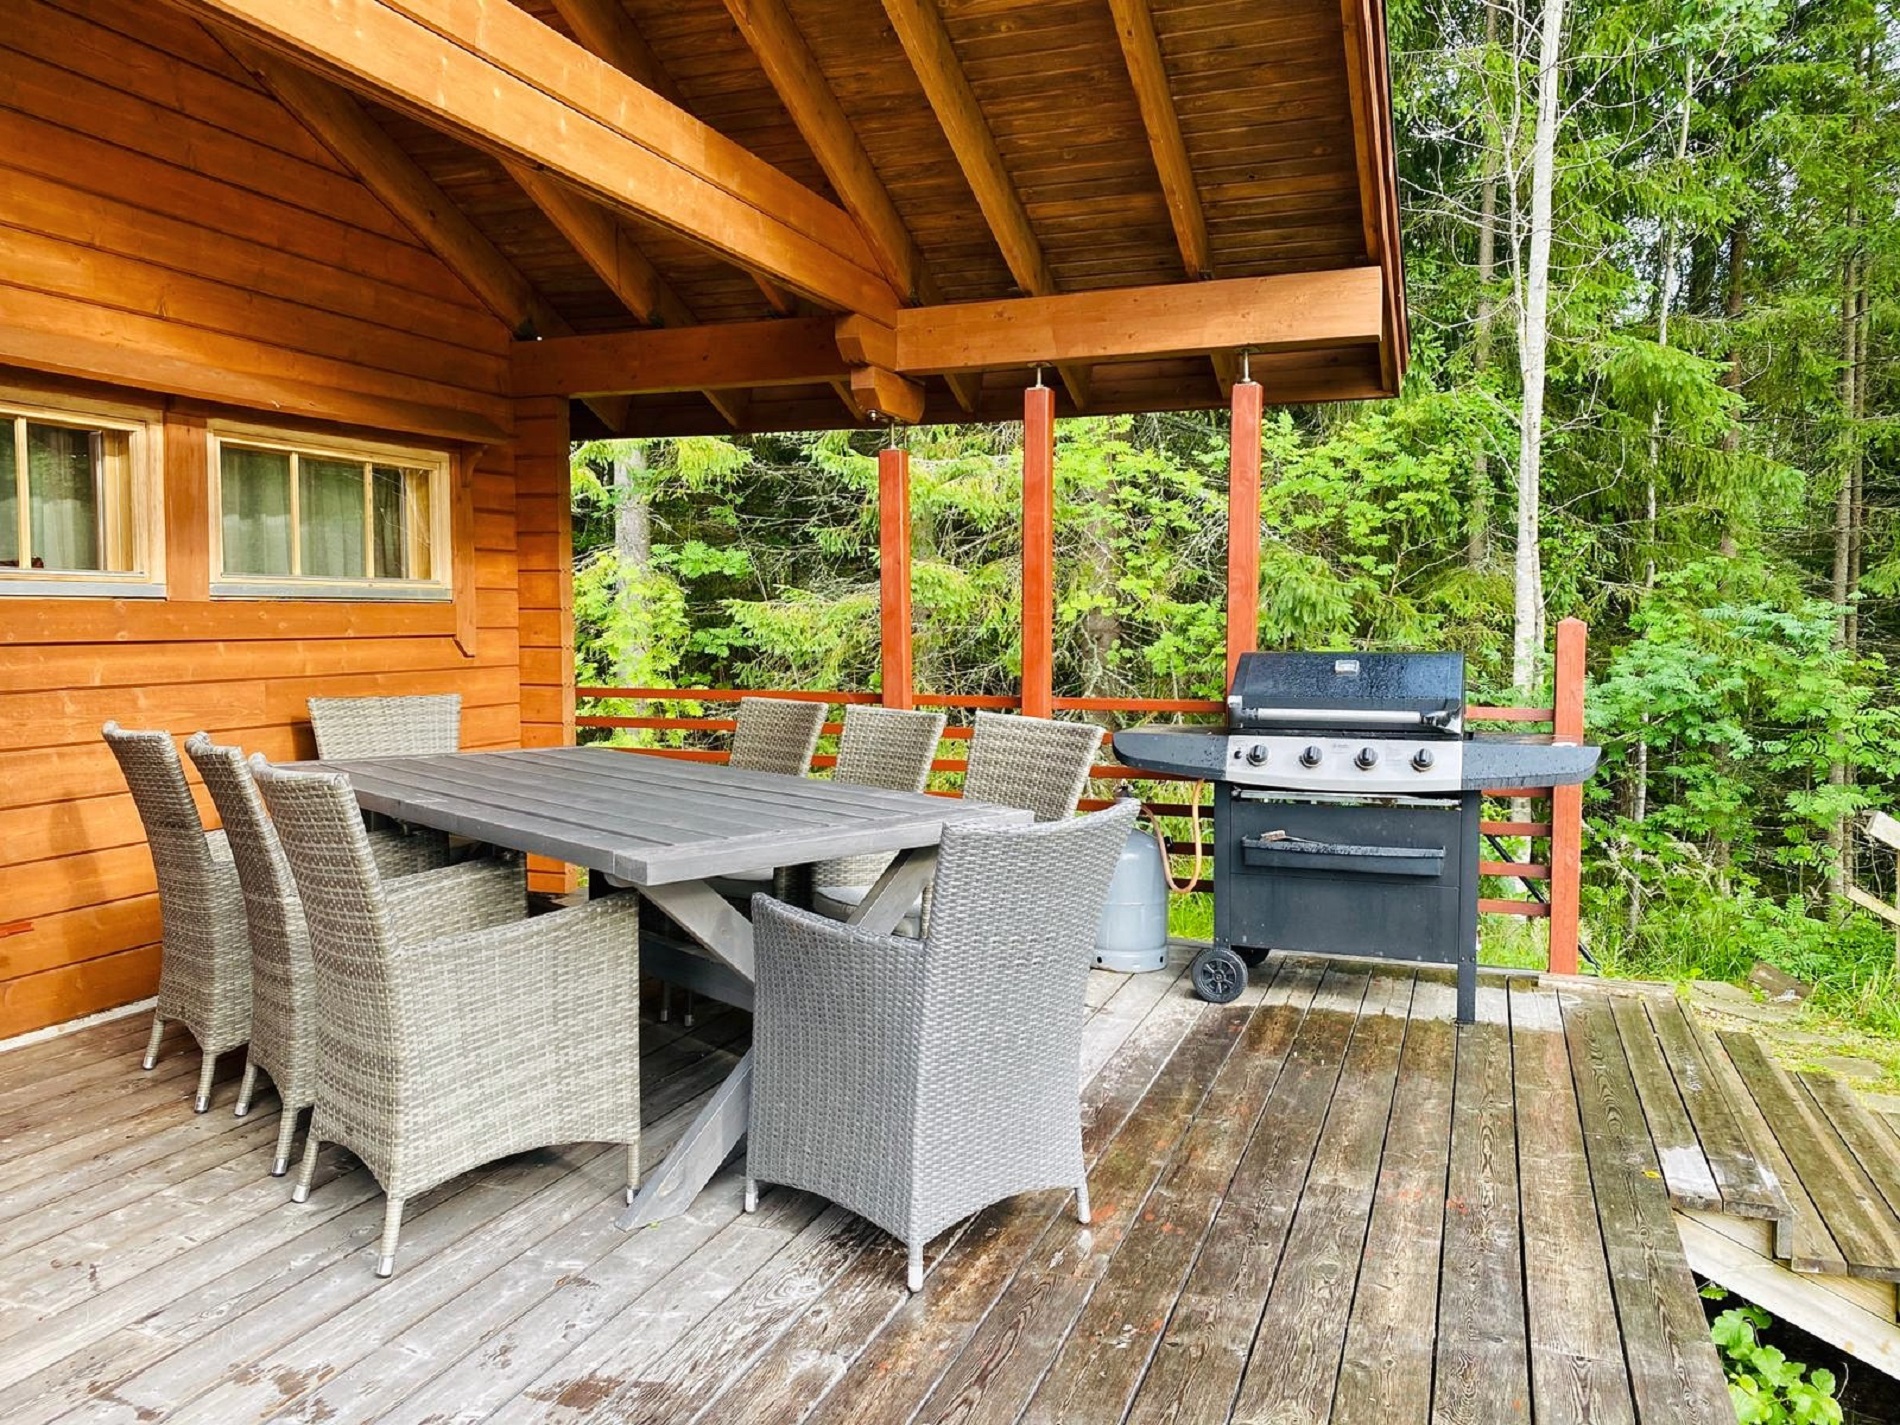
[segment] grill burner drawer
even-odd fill
[[[1461,1002],[1475,983],[1479,795],[1432,798],[1319,800],[1225,785],[1216,791],[1214,844],[1218,851],[1215,941],[1238,951],[1283,950],[1453,964],[1459,968]]]

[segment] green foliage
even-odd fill
[[[1836,1381],[1832,1372],[1788,1360],[1782,1351],[1761,1341],[1759,1334],[1773,1323],[1769,1314],[1759,1307],[1747,1304],[1722,1311],[1711,1325],[1711,1335],[1722,1359],[1739,1425],[1838,1425],[1844,1418],[1842,1407],[1835,1399]]]

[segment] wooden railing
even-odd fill
[[[1533,850],[1526,861],[1486,857],[1479,862],[1482,875],[1516,882],[1530,893],[1517,896],[1501,894],[1480,898],[1481,912],[1549,919],[1550,969],[1563,973],[1576,972],[1581,835],[1581,789],[1521,788],[1493,793],[1496,803],[1543,803],[1543,818],[1514,814],[1481,824],[1486,838],[1527,840]],[[696,734],[711,742],[735,727],[731,716],[617,713],[592,710],[604,702],[730,704],[752,693],[839,706],[883,703],[880,693],[825,690],[639,687],[578,687],[576,726],[583,729],[628,729]],[[1558,628],[1553,706],[1541,707],[1473,706],[1467,710],[1468,722],[1509,725],[1514,732],[1548,741],[1580,742],[1583,734],[1583,676],[1586,630],[1579,620],[1567,620]],[[1053,712],[1136,717],[1225,715],[1218,700],[1056,697],[1052,699]],[[960,713],[1020,710],[1017,696],[916,693],[911,705]],[[1106,740],[1103,759],[1092,769],[1091,782],[1191,783],[1191,779],[1117,764]],[[932,762],[934,772],[960,775],[968,766],[963,750],[972,728],[954,724],[946,728],[944,754]],[[628,752],[706,762],[724,762],[728,755],[722,746],[627,747]],[[1186,820],[1197,812],[1188,802],[1146,799],[1150,812],[1160,817]],[[1190,855],[1192,843],[1176,835],[1168,840],[1171,854]],[[835,765],[835,754],[821,753],[812,760],[818,770]],[[1090,797],[1082,803],[1087,809],[1108,805],[1106,798]],[[835,737],[843,724],[827,721],[824,732]],[[1198,814],[1211,815],[1203,803]]]

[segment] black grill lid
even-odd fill
[[[1241,656],[1227,702],[1231,726],[1253,730],[1369,730],[1380,728],[1424,734],[1457,731],[1464,708],[1464,662],[1462,653],[1299,653],[1259,652]]]

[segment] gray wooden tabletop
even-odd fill
[[[1028,822],[1031,813],[999,806],[589,747],[567,747],[302,763],[304,769],[346,773],[363,808],[395,819],[601,871],[639,886],[660,886],[774,865],[791,865],[851,855],[934,846],[949,822]]]

